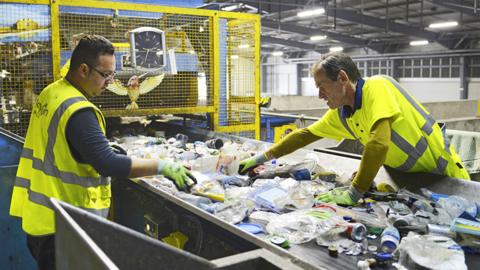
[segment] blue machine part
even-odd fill
[[[25,234],[22,230],[20,220],[9,215],[10,200],[14,181],[23,144],[23,138],[20,137],[2,128],[0,128],[0,159],[0,237],[1,241],[0,248],[0,264],[3,269],[35,269],[35,263],[27,248]]]
[[[274,136],[274,127],[276,127],[288,124],[294,123],[296,119],[294,118],[283,117],[273,116],[261,116],[261,122],[262,132],[264,129],[265,135],[263,136],[263,131],[262,134],[262,138],[267,142],[272,142],[273,144]]]
[[[227,27],[227,19],[218,19],[219,27],[218,33],[219,45],[219,63],[220,68],[219,73],[220,73],[219,78],[220,81],[219,86],[220,104],[219,115],[219,125],[222,126],[228,125],[227,97],[227,59],[227,40],[228,36]]]

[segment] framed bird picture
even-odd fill
[[[161,68],[166,65],[166,55],[165,36],[164,31],[151,27],[140,27],[129,32],[131,55],[131,64],[133,68],[144,70],[152,70]]]

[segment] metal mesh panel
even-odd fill
[[[256,58],[255,37],[256,32],[255,24],[256,20],[240,19],[219,19],[220,67],[220,103],[219,126],[245,126],[245,130],[256,129],[252,126],[248,127],[245,125],[253,125],[256,121],[256,103],[255,99],[256,83],[255,73],[256,68],[255,63]]]
[[[99,34],[112,41],[115,48],[116,68],[115,86],[123,91],[109,90],[91,100],[108,116],[146,116],[154,114],[210,114],[212,120],[208,126],[220,132],[250,132],[259,133],[259,111],[256,105],[259,97],[259,78],[256,72],[259,61],[259,17],[254,15],[217,12],[211,11],[118,3],[114,8],[101,1],[89,1],[87,6],[78,1],[58,0],[51,3],[45,0],[26,1],[24,5],[18,0],[11,0],[12,3],[1,3],[0,47],[1,83],[0,125],[20,135],[25,135],[35,98],[45,86],[67,74],[72,51],[79,39],[85,34]],[[132,31],[146,27],[154,28],[162,33],[162,67],[146,69],[132,66],[139,60],[131,55],[136,49],[136,41],[132,41]],[[139,81],[141,92],[137,99],[127,84],[133,75],[143,76]],[[142,89],[143,82],[157,77],[159,84]]]
[[[209,17],[177,14],[123,10],[60,6],[60,17],[62,64],[67,61],[71,53],[71,41],[75,36],[83,34],[100,34],[113,42],[116,50],[116,55],[117,82],[126,87],[129,78],[133,75],[140,75],[144,73],[131,67],[129,36],[129,31],[141,27],[152,27],[165,31],[165,36],[167,60],[165,68],[148,73],[144,78],[165,74],[163,81],[155,88],[139,97],[137,101],[140,110],[124,110],[132,102],[127,95],[119,95],[111,91],[107,91],[100,96],[93,99],[94,103],[99,106],[106,115],[143,115],[151,113],[169,112],[165,108],[212,106],[213,100],[211,80],[205,79],[210,77],[212,42],[210,35],[211,23]]]
[[[37,5],[6,3],[0,3],[0,126],[5,128],[21,136],[25,136],[28,125],[31,110],[37,96],[43,88],[53,81],[52,68],[50,15],[49,5]]]

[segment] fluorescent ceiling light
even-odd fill
[[[238,9],[240,6],[240,4],[236,4],[238,5],[233,5],[221,8],[223,9],[221,10],[228,11],[232,11]]]
[[[428,40],[417,40],[415,41],[411,41],[410,44],[412,46],[420,46],[429,44]]]
[[[458,26],[458,22],[456,21],[449,21],[445,22],[433,23],[429,25],[429,28],[446,28],[451,27]]]
[[[343,47],[337,46],[339,47],[330,47],[329,50],[331,52],[338,52],[343,51]]]
[[[241,49],[249,48],[251,46],[248,44],[242,44],[237,47]]]
[[[240,57],[237,55],[231,55],[231,59],[237,59]]]
[[[324,8],[320,8],[318,9],[308,10],[300,12],[297,13],[297,16],[300,17],[307,17],[311,16],[320,15],[325,13],[325,9]]]
[[[193,50],[189,50],[188,53],[191,54],[195,54],[195,51]]]
[[[283,54],[283,52],[281,51],[276,51],[272,52],[272,55],[275,56],[282,56]]]
[[[322,40],[326,39],[328,37],[325,35],[317,35],[315,36],[311,36],[310,39],[311,41],[315,41]]]

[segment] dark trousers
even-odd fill
[[[32,236],[27,234],[27,245],[29,250],[36,262],[39,270],[50,270],[55,269],[55,235],[41,236]]]

